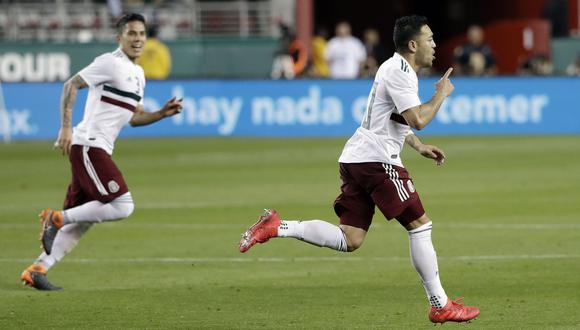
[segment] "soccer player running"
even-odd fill
[[[134,126],[147,125],[181,112],[181,100],[171,99],[157,112],[144,112],[143,101],[145,82],[143,69],[135,63],[141,55],[146,39],[145,17],[138,14],[127,14],[117,21],[117,39],[119,46],[117,50],[99,56],[89,65],[65,82],[61,97],[61,126],[55,146],[61,149],[64,155],[68,155],[71,164],[72,180],[69,186],[62,210],[45,209],[39,215],[42,227],[41,234],[42,247],[44,251],[33,264],[22,273],[21,280],[27,285],[40,290],[56,290],[60,289],[49,282],[45,273],[71,251],[85,232],[95,223],[122,219],[131,215],[134,209],[133,200],[122,174],[111,158],[115,141],[122,127],[128,123]],[[73,130],[71,120],[78,89],[89,87],[83,119]]]
[[[443,151],[435,146],[423,144],[410,128],[421,130],[432,121],[444,101],[453,91],[454,87],[449,78],[452,69],[448,70],[435,85],[435,95],[426,103],[421,103],[418,94],[418,80],[416,72],[422,68],[432,66],[436,46],[426,18],[421,16],[408,16],[397,19],[394,29],[395,54],[380,66],[369,95],[366,111],[361,125],[347,142],[339,159],[340,174],[342,182],[341,191],[334,204],[334,209],[340,220],[340,227],[321,220],[297,221],[280,220],[279,214],[273,209],[266,210],[256,223],[243,234],[240,243],[240,251],[245,252],[257,243],[263,243],[274,237],[293,237],[311,244],[345,252],[352,252],[361,246],[372,221],[375,204],[388,220],[395,218],[408,232],[412,263],[421,278],[430,304],[429,319],[435,323],[470,321],[481,313],[478,308],[465,306],[448,298],[440,281],[436,254],[431,239],[432,222],[426,214],[408,172],[403,166],[400,156],[404,143],[408,144],[423,156],[435,160],[437,165],[443,164],[445,157]]]

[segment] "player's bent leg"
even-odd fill
[[[348,251],[348,246],[345,233],[337,226],[321,220],[296,221],[292,220],[281,220],[277,212],[274,210],[269,209],[259,218],[257,222],[244,233],[240,242],[240,252],[245,252],[257,243],[266,243],[270,238],[277,237],[292,237],[320,247],[325,247],[344,252]]]
[[[46,273],[52,267],[74,248],[80,239],[88,230],[93,225],[90,223],[76,223],[63,226],[57,233],[53,243],[52,250],[50,255],[45,252],[42,253],[33,264],[23,271],[20,278],[25,285],[41,290],[61,290],[61,288],[53,285],[47,280]]]
[[[347,238],[344,231],[340,227],[322,220],[310,220],[306,221],[282,221],[289,226],[294,225],[296,229],[293,234],[292,232],[284,234],[284,229],[279,230],[279,236],[284,237],[293,237],[304,241],[310,244],[320,247],[324,247],[343,252],[348,252],[348,247]]]
[[[50,209],[43,210],[39,215],[41,226],[41,230],[40,239],[44,250],[49,256],[52,252],[53,243],[60,228],[66,225],[75,223],[84,222],[94,223],[96,222],[120,220],[126,218],[131,215],[134,209],[134,205],[130,191],[107,203],[103,203],[99,201],[91,201],[76,207],[61,211],[57,211]]]
[[[40,264],[48,271],[76,246],[82,236],[91,228],[92,224],[90,223],[74,223],[63,226],[58,232],[53,244],[51,254],[42,253],[35,262],[35,264]]]
[[[114,221],[123,219],[129,217],[134,210],[134,203],[130,192],[128,192],[107,203],[103,203],[99,201],[92,201],[76,207],[69,209],[63,211],[63,222],[66,224],[73,223],[88,222],[93,223],[107,221]]]
[[[360,247],[363,243],[366,236],[367,231],[363,229],[347,225],[341,224],[340,227],[344,233],[346,238],[347,244],[347,251],[350,252],[354,251]]]
[[[431,222],[431,221],[426,214],[426,213],[417,219],[409,221],[405,221],[398,219],[397,219],[400,224],[408,231],[410,231],[427,224],[427,223]]]
[[[57,211],[50,209],[44,209],[39,215],[41,226],[41,230],[39,239],[41,240],[43,250],[48,254],[50,254],[52,250],[53,243],[57,234],[59,230],[63,225],[63,217],[61,211]]]

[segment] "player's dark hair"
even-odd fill
[[[140,14],[134,13],[129,13],[124,15],[118,19],[115,25],[117,30],[117,32],[120,36],[122,34],[125,27],[127,23],[134,21],[139,21],[143,23],[144,25],[146,24],[144,16]]]
[[[428,24],[427,18],[423,16],[414,15],[412,16],[407,16],[401,17],[396,20],[394,29],[393,34],[393,39],[396,51],[399,53],[408,53],[409,51],[408,45],[409,41],[413,40],[420,32],[423,26]]]

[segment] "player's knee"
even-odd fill
[[[364,241],[364,237],[360,237],[359,235],[348,235],[346,236],[347,244],[347,252],[352,252],[358,249],[362,245]]]
[[[342,231],[343,231],[346,242],[347,248],[347,252],[351,252],[356,250],[363,244],[366,234],[366,230],[356,227],[348,225],[340,225]]]
[[[135,208],[134,204],[131,200],[131,202],[126,204],[124,210],[124,218],[126,218],[130,216],[133,212]]]
[[[129,217],[133,212],[135,208],[134,203],[132,197],[130,193],[127,193],[123,195],[114,200],[113,202],[118,213],[118,219],[123,219]]]

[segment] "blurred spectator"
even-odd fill
[[[296,77],[301,76],[308,62],[308,53],[307,49],[302,41],[294,37],[292,41],[289,46],[288,52],[291,57],[293,66],[294,76]]]
[[[328,78],[330,74],[329,66],[326,60],[325,55],[327,45],[328,31],[324,28],[318,28],[315,33],[312,39],[312,64],[310,70],[310,76],[315,77],[324,78]]]
[[[551,25],[551,37],[565,37],[569,35],[568,18],[568,0],[546,0],[543,8],[542,17],[550,21]]]
[[[547,55],[539,53],[541,54],[535,54],[526,60],[522,65],[519,71],[519,75],[525,75],[542,76],[551,75],[553,72],[553,67],[552,63],[550,59]]]
[[[566,69],[566,74],[570,76],[580,76],[580,54],[579,52],[573,62],[568,65]]]
[[[274,79],[294,79],[295,75],[294,68],[294,62],[292,57],[289,52],[291,44],[294,38],[289,26],[281,21],[278,24],[280,31],[280,37],[278,42],[279,44],[273,60],[271,72],[271,78]]]
[[[274,79],[281,79],[279,78],[292,79],[301,75],[306,67],[308,60],[308,53],[307,49],[301,40],[298,40],[288,25],[282,22],[279,22],[280,34],[279,47],[272,65],[271,77]]]
[[[364,31],[364,44],[367,56],[363,65],[361,76],[368,77],[374,77],[377,71],[379,66],[387,59],[387,53],[385,48],[380,42],[380,36],[377,30],[371,28]]]
[[[169,75],[171,71],[171,55],[167,46],[157,38],[157,34],[158,30],[156,26],[150,26],[147,32],[148,37],[144,47],[143,52],[137,63],[143,68],[146,79],[161,80],[166,79]]]
[[[110,12],[114,20],[121,16],[123,12],[123,8],[121,0],[107,0],[107,4]]]
[[[340,22],[336,28],[336,36],[331,39],[328,43],[325,55],[330,67],[330,77],[337,79],[353,79],[358,77],[361,66],[366,57],[366,52],[364,46],[360,40],[351,35],[351,28],[348,22]]]
[[[468,43],[458,47],[454,51],[454,74],[463,75],[472,75],[476,76],[493,75],[496,73],[495,59],[492,50],[488,45],[484,43],[484,31],[479,25],[473,25],[468,28],[467,35]]]

